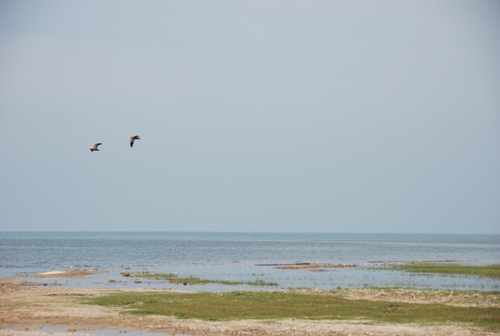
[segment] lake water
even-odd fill
[[[22,275],[28,277],[34,273],[80,269],[94,269],[110,271],[99,275],[75,279],[60,279],[52,280],[63,286],[110,287],[145,287],[181,289],[190,291],[268,289],[295,287],[332,289],[369,286],[453,289],[499,290],[499,280],[465,276],[417,275],[410,273],[390,271],[377,267],[384,264],[418,261],[451,262],[475,265],[500,264],[500,235],[391,234],[307,233],[224,233],[202,232],[0,232],[0,276]],[[139,285],[120,275],[125,271],[133,272],[177,273],[179,277],[194,276],[213,280],[260,281],[278,283],[270,287],[207,285],[189,286],[173,285],[165,281],[145,281]],[[328,269],[324,272],[312,272],[304,270],[281,270],[272,265],[295,263],[334,263],[355,264],[359,267]]]

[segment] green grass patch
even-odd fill
[[[424,273],[451,274],[476,276],[493,278],[498,279],[500,278],[500,265],[470,266],[457,264],[445,263],[417,262],[398,265],[392,265],[389,269],[409,272]]]
[[[440,325],[453,323],[469,325],[487,330],[500,331],[500,308],[461,307],[441,304],[431,304],[347,299],[338,295],[289,292],[250,292],[213,293],[209,292],[190,293],[162,292],[128,292],[116,293],[98,297],[82,298],[83,303],[123,308],[128,313],[144,315],[155,315],[174,316],[185,319],[192,318],[214,321],[221,321],[241,319],[256,319],[270,321],[279,319],[292,318],[315,320],[353,320],[384,324],[401,324],[414,323],[422,325]]]
[[[180,277],[176,274],[170,273],[161,273],[142,272],[138,273],[133,273],[129,275],[133,277],[146,278],[156,280],[165,280],[171,283],[175,284],[198,285],[212,284],[231,285],[239,285],[262,286],[270,286],[277,287],[279,283],[270,282],[266,282],[262,280],[258,279],[253,281],[242,281],[220,280],[203,279],[196,277]]]

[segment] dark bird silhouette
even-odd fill
[[[95,143],[93,147],[89,147],[89,148],[91,152],[95,151],[99,151],[98,146],[102,144],[103,143]]]
[[[133,136],[129,136],[130,140],[130,147],[134,147],[133,146],[135,140],[140,140],[140,136],[138,135],[131,135]]]

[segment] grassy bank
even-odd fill
[[[212,293],[207,292],[195,293],[151,292],[126,292],[102,296],[82,299],[83,303],[123,308],[126,312],[134,314],[175,316],[179,318],[193,318],[207,320],[261,319],[270,321],[278,319],[291,318],[319,320],[360,320],[368,323],[393,324],[414,323],[423,325],[458,324],[465,324],[489,330],[500,331],[500,308],[462,307],[442,304],[424,303],[414,303],[359,299],[348,299],[330,292],[321,295],[313,293],[283,292],[246,292]],[[490,295],[500,295],[496,292]]]
[[[459,275],[465,275],[486,277],[500,279],[500,265],[470,266],[457,264],[445,263],[416,262],[412,263],[391,266],[389,269],[409,272],[422,273],[426,273],[445,274],[450,275],[454,274]]]
[[[272,282],[266,282],[263,280],[259,279],[252,281],[240,281],[224,280],[203,279],[196,277],[191,276],[189,277],[180,277],[176,274],[170,273],[161,273],[141,272],[137,273],[127,274],[132,277],[139,278],[145,278],[155,280],[164,280],[174,284],[197,285],[213,284],[228,285],[239,285],[262,286],[272,286],[276,287],[279,284]]]

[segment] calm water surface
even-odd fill
[[[278,283],[278,287],[315,287],[327,289],[369,286],[498,290],[499,281],[474,277],[457,276],[421,275],[374,269],[375,264],[419,261],[444,261],[478,265],[500,263],[500,235],[381,234],[315,233],[219,233],[197,232],[0,232],[0,276],[17,275],[78,268],[112,270],[107,274],[71,280],[57,280],[68,286],[142,286],[126,280],[119,274],[125,270],[176,273],[180,276],[195,276],[209,279],[250,281],[259,280]],[[304,263],[336,263],[357,264],[357,268],[332,269],[322,272],[279,270],[272,266],[257,266],[261,265]],[[149,282],[145,284],[156,287],[192,290],[235,290],[256,289],[249,286],[225,286],[215,285],[179,287],[165,282]],[[110,279],[119,281],[109,284]]]

